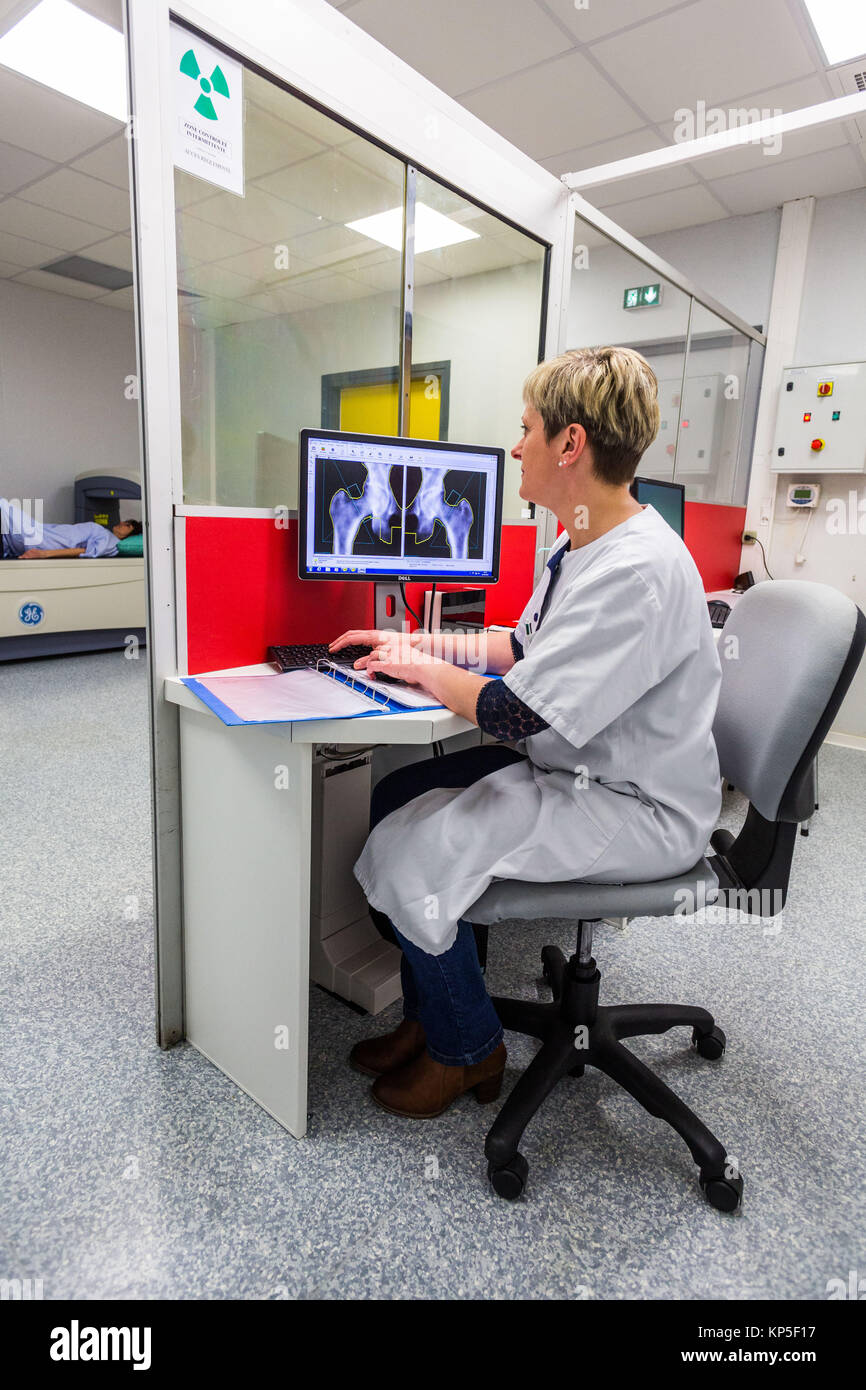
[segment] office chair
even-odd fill
[[[726,625],[722,683],[714,731],[722,774],[747,796],[750,806],[738,836],[718,828],[710,839],[713,853],[685,873],[661,881],[615,885],[581,881],[544,884],[496,880],[464,915],[474,925],[489,925],[512,919],[566,919],[577,923],[576,953],[568,960],[554,945],[542,949],[543,974],[553,990],[553,1003],[493,998],[504,1029],[534,1036],[543,1044],[508,1096],[485,1140],[489,1179],[498,1195],[514,1200],[524,1191],[529,1166],[517,1148],[527,1124],[561,1079],[582,1076],[588,1064],[606,1073],[653,1115],[666,1120],[684,1139],[699,1169],[700,1186],[712,1207],[731,1213],[741,1204],[743,1180],[722,1144],[664,1082],[622,1044],[625,1039],[685,1026],[692,1030],[692,1043],[700,1057],[718,1060],[725,1050],[726,1036],[703,1008],[673,1004],[598,1005],[600,975],[591,953],[594,924],[607,917],[667,916],[696,911],[695,905],[714,902],[762,916],[775,915],[784,904],[798,827],[814,806],[814,760],[855,673],[866,643],[866,618],[849,598],[828,586],[800,581],[773,581],[754,586],[740,601]]]

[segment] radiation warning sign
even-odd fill
[[[174,161],[176,167],[238,195],[244,196],[243,103],[243,66],[176,24],[171,24],[171,45],[175,95],[175,138]]]

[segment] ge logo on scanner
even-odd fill
[[[45,614],[43,607],[38,603],[34,601],[26,601],[21,606],[18,613],[19,621],[24,625],[30,627],[34,627],[39,625],[43,621]]]

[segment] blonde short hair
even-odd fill
[[[618,486],[631,482],[641,456],[656,438],[659,428],[658,383],[652,368],[638,352],[624,347],[606,346],[571,350],[536,367],[524,383],[524,400],[540,414],[548,442],[570,424],[579,423],[586,429],[596,476],[607,485]]]

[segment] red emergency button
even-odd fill
[[[825,446],[825,441],[820,438],[816,438],[811,441],[811,450],[817,452],[821,451]]]

